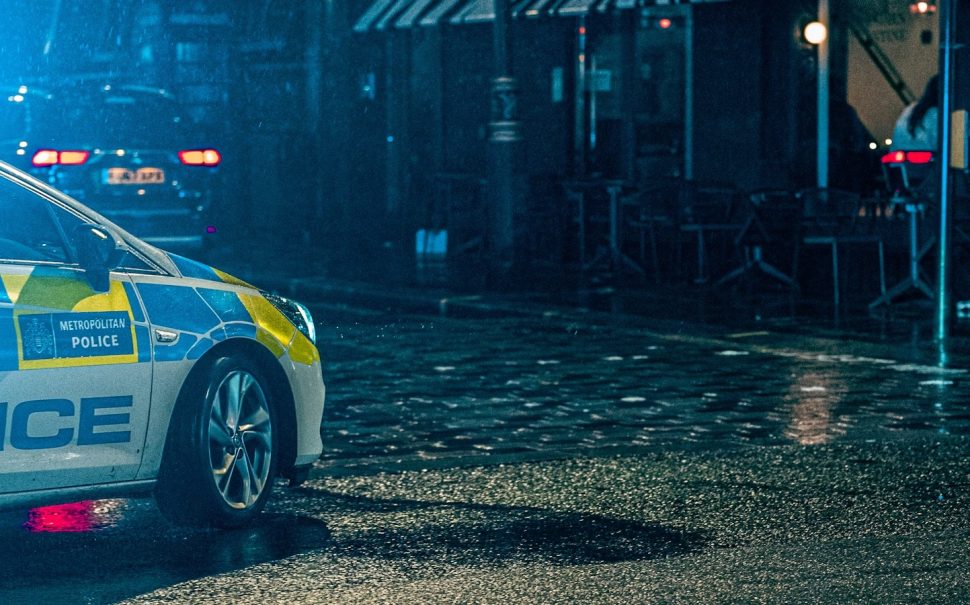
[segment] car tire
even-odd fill
[[[161,511],[177,524],[199,526],[238,527],[251,522],[263,508],[270,494],[277,471],[277,440],[274,433],[277,418],[272,393],[258,366],[244,357],[221,357],[191,375],[182,389],[174,409],[154,496]]]

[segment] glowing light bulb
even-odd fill
[[[807,24],[804,29],[803,32],[804,39],[809,43],[815,45],[820,44],[827,39],[827,28],[822,22],[814,21]]]

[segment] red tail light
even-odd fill
[[[901,151],[893,151],[886,153],[881,159],[882,164],[901,163],[905,161],[905,152]]]
[[[183,164],[195,166],[204,166],[213,167],[218,165],[221,161],[221,154],[215,149],[209,148],[205,149],[183,150],[179,152],[179,159]]]
[[[80,165],[85,163],[90,156],[90,152],[83,150],[62,150],[43,149],[36,151],[32,158],[32,164],[36,167],[43,167],[57,165]]]
[[[924,164],[930,163],[933,159],[933,151],[901,151],[892,151],[884,155],[880,161],[884,164],[896,164],[901,163]]]
[[[906,153],[906,160],[911,163],[918,164],[923,164],[930,163],[933,158],[933,153],[930,151],[910,151]]]

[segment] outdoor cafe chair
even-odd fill
[[[840,250],[849,245],[860,246],[871,246],[877,251],[879,284],[882,295],[886,293],[884,247],[883,238],[877,231],[864,231],[858,219],[862,205],[861,197],[856,193],[836,188],[820,188],[814,187],[800,190],[796,195],[802,204],[803,216],[803,230],[802,243],[808,246],[821,246],[829,248],[831,256],[832,283],[834,308],[837,312],[842,302],[842,271]]]
[[[728,244],[743,227],[743,219],[738,214],[743,205],[744,193],[738,186],[727,183],[684,181],[680,196],[677,228],[680,236],[678,240],[678,266],[682,266],[683,246],[683,239],[694,239],[696,246],[697,273],[694,279],[694,283],[706,283],[710,277],[710,273],[708,248],[715,245],[718,256],[724,257]]]
[[[722,286],[743,277],[748,278],[755,274],[765,275],[793,289],[798,289],[796,278],[801,240],[802,209],[799,201],[790,191],[783,189],[760,189],[750,192],[746,199],[746,217],[733,242],[740,264],[719,279],[715,285]]]

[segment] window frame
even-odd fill
[[[19,259],[0,257],[0,265],[57,266],[72,268],[80,268],[75,247],[65,228],[64,221],[58,214],[57,209],[78,220],[80,224],[91,224],[96,225],[108,231],[124,246],[125,258],[131,255],[147,267],[127,267],[122,263],[112,271],[152,275],[168,275],[166,271],[132,245],[113,227],[79,209],[60,202],[58,199],[35,187],[29,182],[17,178],[16,175],[0,172],[0,178],[14,186],[38,198],[41,204],[46,203],[43,210],[53,225],[57,237],[65,250],[64,260]]]

